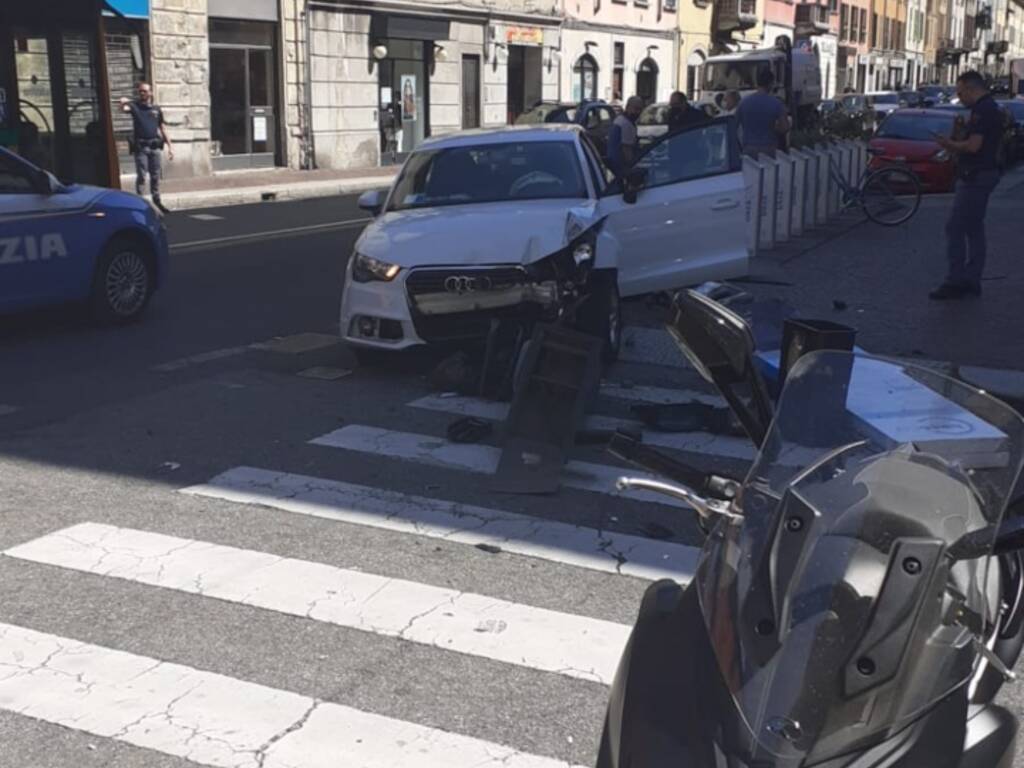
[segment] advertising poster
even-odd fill
[[[417,119],[416,98],[416,79],[415,75],[402,75],[400,79],[402,114],[402,121],[414,121]]]

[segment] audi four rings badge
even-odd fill
[[[492,279],[486,276],[476,277],[461,275],[446,278],[444,285],[446,291],[453,293],[462,293],[491,290],[492,286]]]

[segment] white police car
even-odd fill
[[[119,191],[87,186],[61,184],[54,176],[0,146],[0,312],[7,313],[40,306],[70,302],[88,302],[97,318],[118,323],[138,317],[165,276],[168,252],[166,233],[158,212],[143,198]]]

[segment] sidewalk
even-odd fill
[[[980,386],[1024,403],[1024,267],[1024,167],[1019,166],[1005,175],[990,202],[987,219],[988,257],[981,299],[939,303],[928,299],[928,292],[942,281],[945,271],[945,223],[952,200],[951,194],[925,197],[916,216],[907,224],[891,229],[869,223],[858,213],[849,213],[809,237],[799,238],[760,255],[752,262],[751,277],[742,287],[757,296],[781,298],[797,308],[801,316],[828,319],[858,328],[857,343],[873,353],[927,361],[944,361],[949,372],[977,380]]]
[[[222,172],[211,176],[162,179],[162,201],[170,210],[185,210],[198,208],[257,203],[268,199],[285,200],[359,193],[371,189],[388,187],[399,167],[387,167],[344,171],[338,170],[319,170],[305,171],[281,168]],[[121,181],[122,189],[134,191],[135,175],[122,174]]]

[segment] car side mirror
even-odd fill
[[[370,212],[373,216],[379,215],[383,207],[385,199],[385,191],[379,190],[370,190],[363,193],[358,199],[358,207],[363,210]]]

